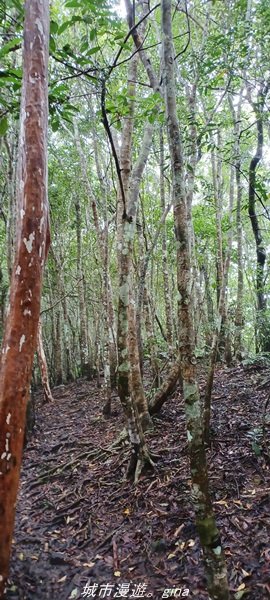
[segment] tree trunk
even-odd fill
[[[42,334],[42,329],[41,318],[38,325],[37,344],[37,352],[38,358],[42,384],[43,388],[45,402],[53,402],[53,399],[50,387],[49,380],[47,364],[45,353],[43,345]]]
[[[149,411],[151,415],[159,412],[163,405],[171,394],[173,393],[175,389],[177,384],[180,380],[181,374],[181,361],[179,356],[171,367],[165,381],[164,381],[162,385],[153,398],[150,402],[149,407]]]
[[[110,302],[111,298],[109,282],[109,259],[108,236],[108,232],[107,217],[104,235],[104,258],[103,281],[103,291],[102,295],[103,299],[103,312],[104,334],[103,360],[104,364],[104,382],[105,402],[103,410],[103,414],[107,415],[111,415],[111,393],[112,383],[114,380],[113,374],[111,370],[114,368],[114,358],[116,355],[114,344],[114,340],[111,340],[110,336],[114,327],[113,318],[110,320]]]
[[[212,334],[214,326],[214,312],[213,301],[211,291],[209,271],[208,263],[207,254],[205,256],[204,263],[201,268],[204,280],[205,297],[206,303],[207,318],[206,333],[206,341],[207,347],[211,347],[212,339]]]
[[[223,251],[222,228],[222,163],[220,158],[217,159],[213,150],[212,149],[211,156],[212,170],[213,182],[215,205],[216,229],[217,242],[216,255],[217,288],[217,306],[219,302],[220,291],[222,285],[223,271]],[[218,147],[220,148],[221,144],[220,139],[220,132],[218,135]]]
[[[261,230],[256,212],[256,168],[262,157],[263,145],[263,109],[266,96],[268,92],[269,83],[265,89],[261,89],[258,95],[258,99],[257,104],[254,108],[257,120],[256,122],[257,128],[257,147],[256,152],[250,163],[249,172],[249,207],[248,209],[255,241],[257,262],[256,269],[256,293],[257,297],[256,318],[256,351],[270,352],[270,328],[269,319],[267,315],[267,299],[265,291],[264,272],[266,260],[266,251]]]
[[[150,356],[150,361],[152,373],[153,382],[152,387],[158,388],[160,384],[160,380],[159,365],[157,355],[157,348],[155,335],[151,308],[148,296],[147,290],[145,289],[144,299],[145,315],[145,326],[147,342],[147,349]]]
[[[81,231],[82,227],[81,220],[81,207],[78,198],[75,203],[76,217],[77,248],[77,272],[78,282],[79,304],[79,319],[80,333],[79,337],[80,347],[80,353],[81,375],[91,379],[92,375],[92,368],[89,355],[88,332],[87,315],[84,285],[84,276],[82,264],[82,252]]]
[[[80,159],[82,175],[87,193],[91,204],[94,224],[96,232],[99,255],[102,271],[103,284],[102,289],[102,303],[106,310],[103,315],[105,321],[106,319],[105,327],[108,332],[109,355],[110,360],[106,367],[106,374],[110,368],[110,379],[107,397],[110,392],[111,387],[115,387],[116,383],[117,350],[115,342],[114,325],[114,313],[110,278],[109,267],[108,251],[108,228],[107,205],[106,191],[102,177],[97,148],[96,134],[94,134],[94,149],[97,172],[103,198],[103,218],[105,222],[104,232],[102,232],[100,225],[97,203],[87,172],[86,160],[81,143],[78,129],[76,121],[74,119],[74,128],[75,140]],[[107,362],[107,347],[106,350],[105,348]],[[107,377],[105,383],[107,386]],[[92,112],[92,119],[94,117]]]
[[[63,372],[62,349],[62,331],[61,316],[61,312],[58,306],[56,310],[55,329],[55,341],[54,339],[55,344],[54,349],[55,371],[55,381],[56,385],[61,385],[63,382]]]
[[[224,340],[226,337],[227,310],[227,290],[232,247],[233,235],[233,216],[234,194],[234,167],[231,165],[230,178],[230,188],[229,211],[229,225],[227,245],[226,257],[222,272],[222,278],[219,296],[217,321],[213,335],[209,366],[206,385],[204,405],[204,434],[205,442],[209,443],[210,439],[211,401],[215,367],[217,359],[219,342],[220,340],[222,325],[223,327]]]
[[[148,127],[142,145],[142,151],[132,173],[132,181],[130,181],[131,165],[131,153],[134,109],[135,89],[134,81],[136,81],[138,58],[138,54],[134,54],[130,62],[128,76],[128,96],[130,100],[129,114],[126,118],[123,128],[120,161],[120,165],[122,177],[122,182],[125,198],[120,193],[118,199],[118,213],[117,217],[118,235],[117,241],[118,251],[119,284],[118,297],[118,329],[117,333],[118,355],[118,392],[127,420],[129,437],[132,451],[128,474],[137,480],[143,464],[151,461],[144,439],[141,421],[150,420],[147,404],[142,385],[136,330],[134,315],[130,314],[129,309],[132,288],[131,283],[132,255],[140,181],[150,149]],[[134,384],[136,389],[132,389]]]
[[[172,0],[161,0],[162,12],[163,49],[166,111],[173,180],[174,213],[177,256],[177,278],[179,298],[179,322],[180,336],[179,343],[187,428],[187,434],[191,465],[192,495],[197,527],[205,559],[205,569],[209,594],[213,600],[228,600],[229,596],[226,567],[222,551],[219,533],[217,529],[209,492],[207,465],[203,437],[203,425],[201,415],[201,404],[196,372],[195,344],[190,294],[191,288],[191,270],[190,251],[183,157],[181,134],[177,115],[174,62],[175,55],[172,37]]]
[[[167,247],[166,226],[165,222],[162,229],[162,264],[163,270],[164,292],[165,311],[166,321],[166,338],[167,338],[169,354],[171,355],[173,351],[173,330],[172,311],[169,279],[168,264]],[[163,129],[161,126],[160,131],[160,202],[162,214],[164,213],[165,209],[165,192],[164,169],[165,164],[164,161],[164,148]]]
[[[0,597],[2,597],[8,571],[22,453],[26,412],[34,353],[36,348],[39,317],[43,269],[49,244],[47,185],[47,130],[48,108],[48,48],[49,26],[49,3],[36,0],[26,0],[25,12],[23,66],[23,76],[18,174],[18,215],[16,252],[11,281],[9,310],[6,320],[0,367],[0,553]]]
[[[244,323],[243,309],[244,303],[244,273],[243,250],[243,243],[242,220],[241,216],[242,202],[242,186],[240,169],[241,171],[241,163],[239,159],[236,166],[237,203],[236,212],[237,234],[237,295],[235,317],[234,353],[237,359],[241,360],[243,356],[242,332]]]

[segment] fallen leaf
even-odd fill
[[[214,504],[221,505],[222,505],[226,506],[226,508],[230,507],[228,506],[228,502],[224,499],[223,500],[219,500],[214,502]]]
[[[242,569],[242,573],[244,577],[250,577],[251,575],[251,573],[249,573],[246,571],[244,570],[246,569]]]
[[[242,591],[237,591],[234,595],[235,600],[241,600],[241,599],[244,595],[246,592],[246,590],[240,590]]]

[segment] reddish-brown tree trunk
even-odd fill
[[[47,187],[47,177],[48,61],[49,13],[49,1],[26,0],[25,7],[24,48],[24,68],[21,107],[21,119],[18,176],[18,205],[17,246],[11,281],[10,302],[5,327],[0,366],[0,597],[3,597],[5,583],[7,578],[22,454],[26,408],[28,399],[33,359],[37,341],[37,333],[39,318],[43,268],[49,244]]]

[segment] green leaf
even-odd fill
[[[55,21],[51,21],[50,24],[50,31],[52,34],[56,34],[58,31],[58,25]]]
[[[58,35],[62,34],[67,28],[71,27],[74,23],[79,22],[80,22],[84,19],[78,15],[74,15],[72,18],[72,19],[65,21],[59,26],[58,31]]]
[[[59,129],[60,123],[59,117],[57,116],[55,116],[52,120],[51,125],[52,131],[55,132]]]
[[[65,21],[58,29],[58,33],[59,35],[63,33],[66,29],[72,25],[72,21],[68,20],[70,21]]]
[[[96,28],[95,28],[91,30],[89,36],[91,41],[93,41],[95,38],[97,34],[97,32]]]
[[[79,7],[80,5],[80,3],[76,0],[68,0],[70,1],[66,2],[65,6],[68,7],[72,8],[75,7]]]
[[[88,56],[96,53],[100,50],[100,47],[98,46],[96,46],[88,50],[87,54]]]
[[[51,35],[50,37],[50,41],[49,45],[50,47],[50,51],[54,53],[56,50],[56,44],[54,39]]]
[[[17,37],[18,38],[15,38],[6,43],[0,50],[0,57],[1,57],[7,54],[15,47],[21,44],[21,38]]]
[[[8,120],[6,116],[4,116],[0,121],[0,135],[3,136],[5,135],[8,129]]]

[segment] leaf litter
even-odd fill
[[[120,435],[125,425],[119,400],[113,397],[113,414],[110,420],[102,416],[102,391],[94,382],[80,381],[54,389],[55,404],[42,405],[42,392],[36,393],[36,427],[24,453],[9,583],[6,598],[10,600],[58,600],[81,599],[85,584],[145,583],[154,600],[161,598],[165,589],[179,587],[190,589],[189,598],[207,599],[200,546],[196,533],[190,495],[190,481],[183,404],[179,390],[165,404],[161,413],[154,418],[155,430],[146,435],[150,448],[157,457],[155,470],[143,473],[136,487],[124,478],[130,449]],[[231,595],[236,600],[265,600],[270,597],[270,423],[269,414],[264,414],[270,374],[255,365],[230,368],[217,367],[213,397],[212,441],[208,456],[212,497],[228,566]],[[202,392],[205,381],[204,372],[200,378]]]

